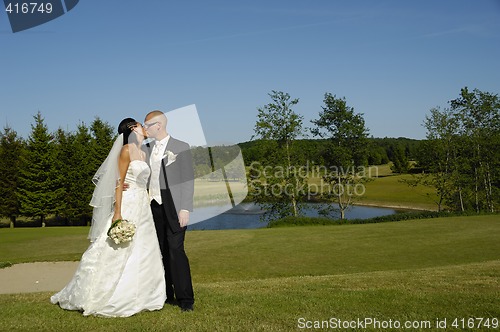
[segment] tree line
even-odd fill
[[[305,202],[311,198],[311,185],[305,185],[306,179],[296,172],[278,172],[267,174],[263,171],[271,167],[291,170],[305,164],[331,171],[324,172],[321,179],[329,186],[313,196],[329,203],[323,211],[327,215],[332,209],[338,211],[342,220],[344,213],[356,200],[355,188],[370,180],[359,171],[369,165],[383,164],[391,161],[391,170],[396,173],[413,173],[412,177],[403,181],[412,186],[424,185],[433,188],[438,197],[437,206],[440,211],[444,209],[457,211],[496,212],[500,203],[500,102],[498,95],[476,89],[471,91],[466,87],[461,90],[459,98],[449,101],[449,109],[433,108],[422,123],[427,131],[425,140],[417,140],[385,138],[369,138],[369,131],[364,122],[363,113],[356,113],[353,107],[349,106],[345,98],[325,93],[322,107],[309,127],[303,124],[303,116],[292,110],[300,99],[294,99],[287,93],[273,90],[269,95],[272,101],[259,109],[254,129],[256,141],[241,143],[246,165],[254,164],[249,173],[249,186],[253,199],[267,211],[267,218],[273,219],[300,215]]]
[[[446,109],[432,108],[423,122],[426,131],[426,140],[416,140],[405,138],[371,138],[362,113],[358,113],[342,98],[327,92],[317,118],[308,126],[304,125],[302,116],[293,110],[299,99],[292,99],[289,94],[273,90],[269,95],[272,101],[258,109],[252,140],[239,144],[248,173],[243,175],[239,169],[226,169],[226,178],[237,180],[246,176],[252,200],[267,209],[269,219],[301,214],[305,202],[310,199],[310,192],[304,192],[308,180],[295,172],[285,171],[306,165],[332,170],[321,175],[328,188],[345,189],[314,193],[315,197],[330,203],[323,212],[327,215],[333,206],[342,216],[345,210],[355,202],[356,197],[349,190],[370,180],[360,175],[360,169],[369,165],[380,165],[390,162],[394,173],[413,173],[407,184],[413,186],[429,186],[437,193],[439,210],[446,209],[458,211],[497,212],[500,198],[500,102],[497,94],[462,88],[458,98],[450,101]],[[89,222],[92,212],[89,202],[93,191],[92,177],[108,153],[116,136],[114,128],[97,117],[89,126],[81,122],[74,133],[60,129],[50,133],[40,112],[34,118],[29,137],[24,139],[8,126],[0,135],[0,171],[3,176],[3,183],[0,187],[0,215],[9,218],[13,226],[19,216],[31,217],[42,225],[50,215],[66,225],[84,225]],[[196,177],[202,177],[229,163],[241,151],[236,147],[192,147]],[[263,176],[265,167],[283,170]]]
[[[422,174],[409,181],[409,185],[422,185],[434,188],[438,198],[437,204],[440,210],[444,207],[458,211],[472,210],[478,212],[484,211],[491,212],[498,211],[500,200],[500,102],[498,95],[476,89],[471,91],[466,87],[461,90],[459,97],[450,101],[447,109],[433,108],[425,118],[424,125],[427,131],[427,138],[420,146],[417,155]]]
[[[35,116],[28,139],[24,139],[18,135],[16,131],[6,126],[0,136],[0,172],[3,176],[3,183],[0,187],[0,216],[7,217],[14,228],[19,216],[31,218],[34,224],[40,226],[47,222],[49,216],[51,224],[68,225],[87,225],[91,220],[92,208],[89,204],[94,188],[92,181],[93,176],[108,154],[117,135],[114,127],[98,118],[89,125],[81,122],[74,133],[60,129],[53,133],[49,131],[40,112]],[[218,147],[192,147],[195,175],[198,179],[209,174],[220,174],[213,171],[226,165],[236,157],[240,150],[237,146],[222,146]],[[225,174],[228,180],[240,180],[246,176],[238,167],[226,167]],[[223,181],[219,177],[214,176],[212,181]]]
[[[393,169],[395,173],[408,173],[418,171],[418,169],[412,166],[412,161],[417,160],[420,145],[422,140],[401,137],[395,138],[387,137],[381,138],[367,137],[366,141],[367,147],[367,156],[366,154],[367,165],[384,165],[390,163],[395,165]],[[316,164],[321,165],[325,165],[325,157],[324,152],[329,144],[328,139],[312,138],[299,138],[294,141],[293,146],[294,154],[301,154],[294,160],[312,161]],[[251,140],[237,144],[242,149],[245,165],[249,165],[253,162],[264,162],[268,157],[262,154],[259,140]]]
[[[65,224],[86,225],[93,213],[89,203],[94,188],[91,179],[107,155],[115,138],[115,128],[97,118],[88,126],[81,122],[74,133],[58,129],[54,134],[49,131],[40,112],[34,116],[34,122],[31,126],[31,132],[26,141],[21,137],[11,127],[6,127],[1,135],[0,152],[0,171],[4,179],[4,185],[0,187],[0,214],[10,219],[11,225],[15,226],[17,217],[23,216],[35,219],[39,225],[45,223],[47,216],[54,216],[59,219]]]

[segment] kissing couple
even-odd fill
[[[94,206],[91,229],[89,233],[90,245],[83,255],[72,279],[62,290],[51,297],[51,302],[64,309],[82,311],[85,316],[127,317],[142,311],[161,310],[165,303],[181,307],[181,311],[193,311],[194,298],[189,261],[184,249],[184,243],[190,212],[193,208],[194,176],[191,152],[188,144],[169,135],[167,129],[167,117],[163,112],[156,110],[147,114],[143,125],[130,117],[122,120],[118,127],[118,136],[106,159],[99,168],[93,179],[95,187],[90,205]],[[121,223],[134,225],[131,240],[117,243],[107,235],[113,229],[120,231]],[[145,144],[145,138],[152,138],[152,142]]]

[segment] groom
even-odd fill
[[[184,241],[190,212],[193,208],[194,176],[191,152],[188,144],[170,136],[167,131],[167,118],[163,112],[156,110],[146,114],[144,125],[148,136],[155,139],[153,147],[149,149],[150,153],[149,158],[151,170],[151,177],[149,187],[149,191],[151,199],[151,207],[164,265],[165,271],[167,302],[172,304],[177,303],[183,311],[193,311],[194,295],[192,285],[189,261],[184,249]]]

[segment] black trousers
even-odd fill
[[[160,248],[163,258],[163,263],[165,271],[166,291],[167,299],[172,300],[176,299],[181,306],[186,305],[194,304],[194,294],[192,284],[189,261],[184,249],[184,243],[186,228],[178,232],[173,232],[163,206],[153,200],[151,204],[152,211]]]

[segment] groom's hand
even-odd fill
[[[189,211],[185,210],[180,210],[178,214],[179,222],[180,226],[183,227],[187,226],[189,221]]]

